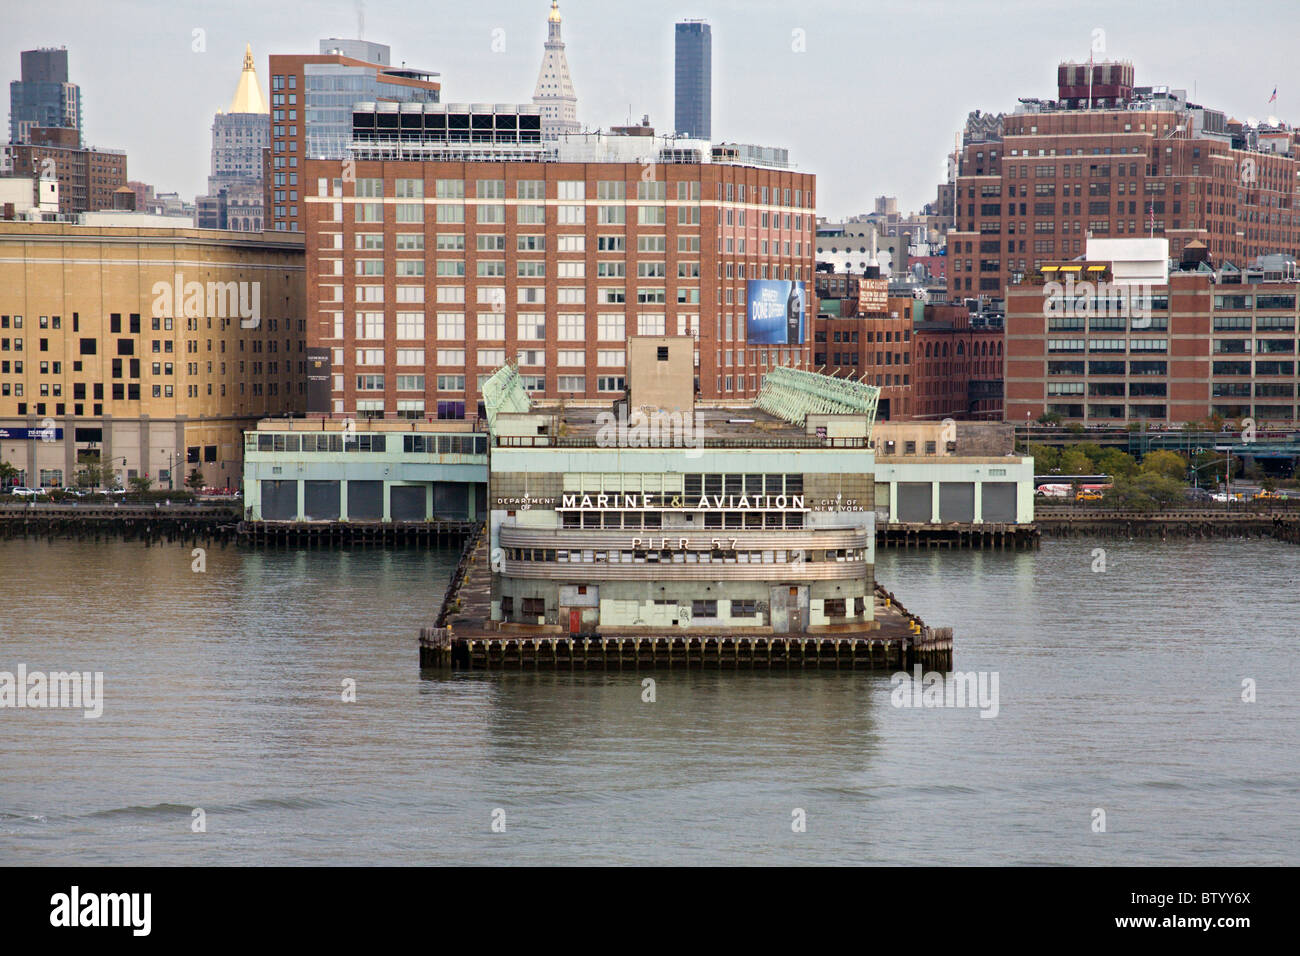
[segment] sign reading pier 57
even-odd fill
[[[558,510],[583,511],[658,509],[692,511],[724,511],[747,510],[774,511],[807,511],[804,495],[708,495],[688,497],[681,494],[616,493],[591,495],[564,493]]]

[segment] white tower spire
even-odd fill
[[[561,17],[557,0],[552,0],[548,21],[548,35],[545,43],[543,59],[533,99],[533,103],[542,109],[542,135],[544,140],[553,140],[561,133],[575,133],[581,131],[576,114],[577,100],[567,62],[564,43],[561,37]]]

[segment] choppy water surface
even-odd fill
[[[456,556],[450,551],[257,552],[209,548],[206,573],[193,573],[188,547],[0,541],[0,669],[104,671],[106,707],[97,721],[69,711],[0,709],[0,864],[625,863],[1300,863],[1297,630],[1300,622],[1300,547],[1267,541],[1136,543],[1048,540],[1038,554],[880,552],[877,576],[930,623],[957,627],[957,669],[998,672],[1001,712],[987,720],[977,710],[895,708],[887,674],[655,672],[656,702],[642,702],[642,674],[504,674],[420,678],[414,637],[436,608]],[[1257,703],[1241,702],[1244,678],[1257,681]],[[193,809],[206,812],[207,833],[190,832]],[[1091,832],[1094,809],[1105,809],[1107,833]],[[1094,547],[1106,548],[1106,572],[1093,573]],[[791,829],[794,809],[806,811],[806,833]],[[356,703],[340,700],[347,679],[356,681]],[[496,808],[505,811],[505,833],[491,831]]]

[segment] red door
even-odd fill
[[[569,625],[570,633],[575,635],[580,632],[580,610],[571,608],[569,616]]]

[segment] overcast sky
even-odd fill
[[[1300,120],[1300,70],[1294,46],[1300,25],[1300,3],[1284,0],[1221,3],[1180,0],[1068,3],[1051,0],[902,0],[887,4],[846,0],[644,0],[562,0],[563,32],[577,94],[579,121],[595,129],[649,116],[664,131],[672,129],[673,22],[702,16],[713,25],[713,139],[786,146],[797,168],[818,175],[819,214],[837,217],[870,210],[874,195],[895,194],[906,212],[933,198],[955,135],[969,110],[1010,111],[1019,96],[1053,96],[1057,61],[1085,58],[1098,30],[1110,56],[1135,62],[1138,84],[1184,87],[1200,102],[1236,115]],[[345,0],[304,4],[243,0],[186,3],[174,0],[6,0],[0,19],[0,76],[17,80],[21,49],[67,45],[72,81],[81,84],[87,142],[128,150],[128,175],[190,198],[206,189],[212,114],[227,106],[236,86],[245,43],[251,43],[265,91],[268,53],[315,52],[319,37],[357,37],[391,45],[393,61],[441,73],[445,102],[528,102],[541,61],[549,0]],[[203,30],[204,52],[193,52],[195,29]],[[505,49],[492,52],[497,29]]]

